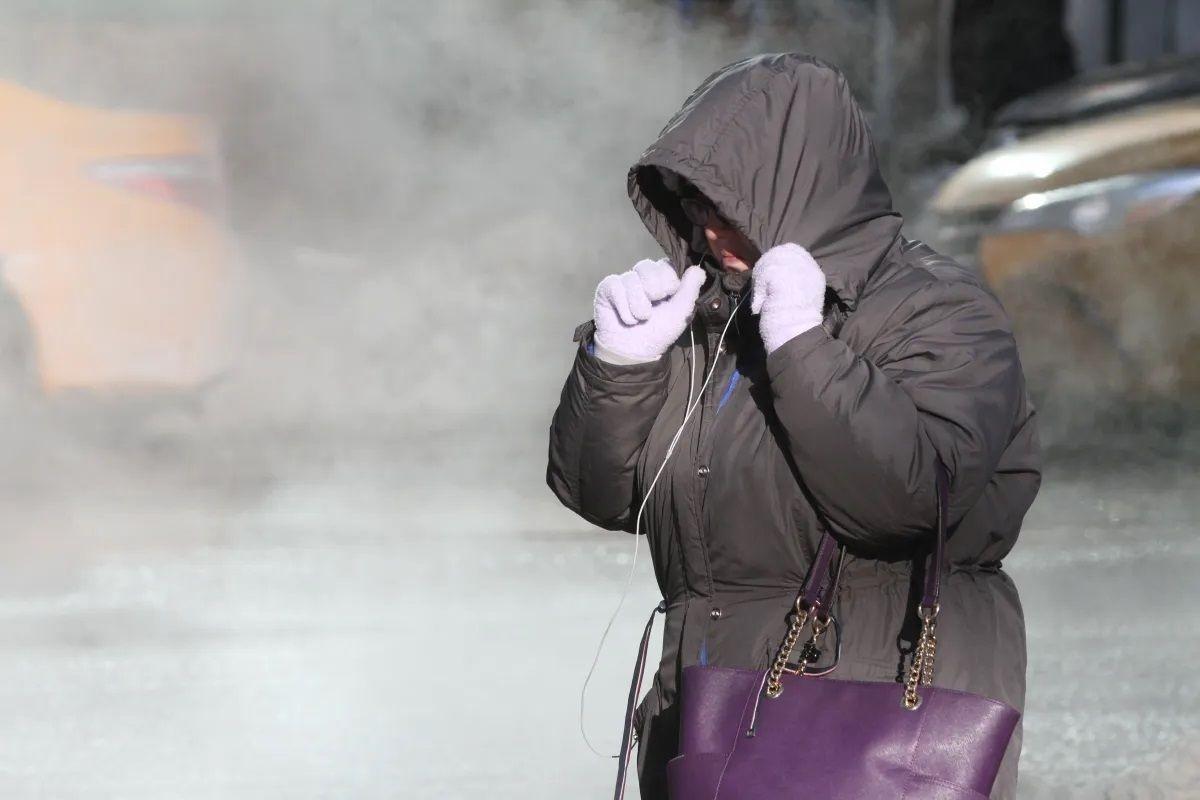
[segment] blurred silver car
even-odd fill
[[[1035,400],[1068,414],[1087,409],[1170,409],[1173,416],[1200,400],[1200,287],[1196,271],[1200,248],[1200,59],[1175,60],[1154,65],[1124,68],[1073,81],[1019,101],[1000,115],[988,147],[946,179],[929,203],[923,227],[944,252],[979,268],[1011,314]]]

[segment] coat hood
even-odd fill
[[[851,310],[870,274],[898,242],[902,222],[879,168],[866,120],[839,69],[799,52],[759,55],[734,62],[709,76],[687,99],[629,171],[627,185],[630,198],[646,226],[680,273],[690,264],[699,263],[706,252],[703,237],[682,213],[674,189],[681,177],[692,183],[763,252],[779,243],[796,242],[810,251],[826,274],[829,286]],[[750,272],[722,276],[739,284],[749,280]],[[720,271],[709,259],[703,259],[709,272]]]

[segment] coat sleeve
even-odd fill
[[[549,428],[547,485],[564,505],[588,521],[606,530],[634,532],[639,502],[635,480],[636,465],[652,425],[665,402],[668,387],[669,360],[664,357],[654,361],[631,364],[615,364],[600,360],[590,349],[592,325],[577,328],[578,347]]]
[[[785,435],[786,445],[814,501],[837,537],[847,544],[876,552],[903,552],[932,531],[937,521],[935,459],[940,457],[951,475],[948,530],[952,530],[979,498],[988,483],[1009,440],[1025,387],[1007,312],[986,288],[963,282],[937,282],[917,290],[898,305],[864,357],[819,325],[794,337],[768,355],[767,367],[775,411]]]

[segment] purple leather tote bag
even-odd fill
[[[924,592],[917,611],[922,627],[905,685],[825,678],[831,670],[809,666],[824,631],[835,621],[829,612],[841,565],[830,575],[837,544],[826,531],[797,598],[789,629],[769,670],[755,670],[696,665],[683,668],[681,681],[679,754],[666,765],[670,800],[765,800],[769,798],[971,800],[988,797],[1020,713],[1003,702],[978,695],[932,686],[948,498],[948,475],[940,459],[937,464],[938,515],[936,536],[925,572]],[[630,695],[615,798],[623,798],[633,719],[653,614],[644,634]],[[789,660],[805,628],[811,631],[794,664]]]

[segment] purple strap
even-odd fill
[[[925,569],[923,594],[920,605],[923,609],[934,610],[939,602],[941,577],[945,567],[944,554],[948,511],[949,479],[947,469],[938,456],[935,463],[938,504],[936,533]],[[837,575],[831,575],[829,569],[833,556],[839,545],[826,528],[813,562],[802,586],[801,593],[805,607],[815,609],[828,609],[836,591]]]
[[[926,609],[936,609],[939,600],[941,577],[945,567],[945,559],[944,555],[948,512],[949,479],[947,470],[939,456],[935,462],[936,470],[938,502],[937,530],[932,553],[932,560],[926,567],[924,591],[920,606]]]
[[[822,537],[817,553],[802,585],[801,592],[805,608],[828,608],[827,604],[831,598],[834,587],[834,582],[829,570],[833,557],[840,546],[827,530]]]
[[[661,601],[651,614],[646,624],[640,644],[626,709],[625,720],[619,760],[617,784],[615,789],[614,800],[623,800],[630,754],[632,749],[633,719],[638,702],[650,637],[652,631],[655,615],[666,611],[666,601]]]

